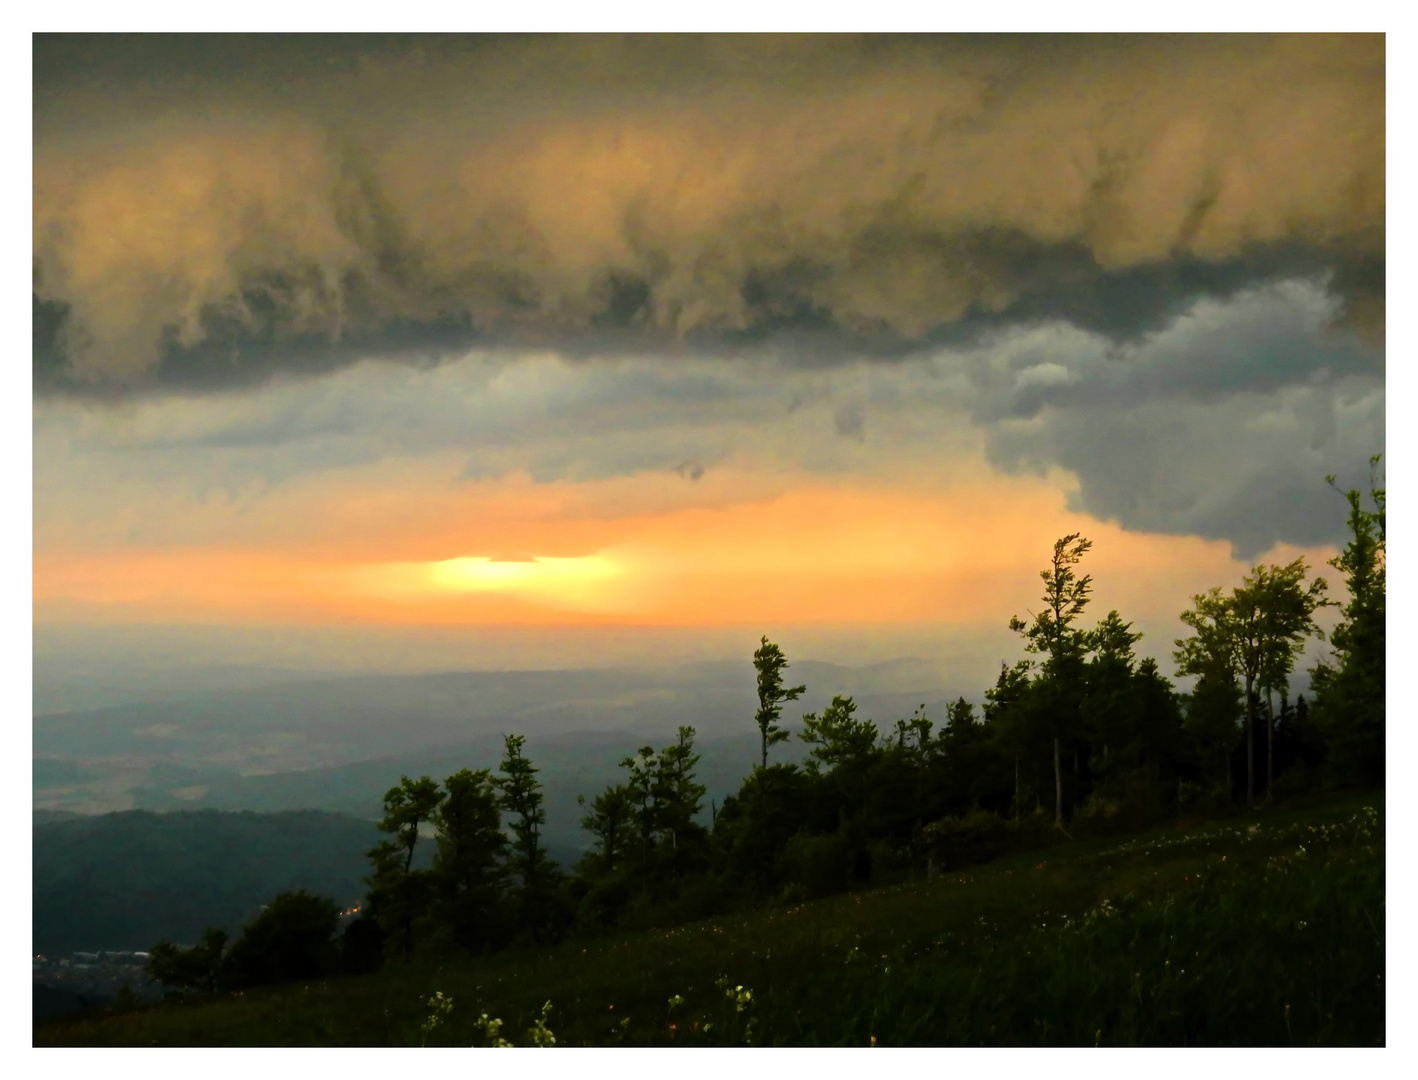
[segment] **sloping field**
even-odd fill
[[[1377,793],[1298,808],[1262,810],[1221,821],[1186,823],[1126,838],[1065,844],[937,879],[648,932],[469,960],[425,960],[372,975],[35,1025],[35,1044],[232,1045],[486,1045],[498,1019],[502,1038],[521,1045],[540,1015],[559,1045],[1115,1045],[1382,1045],[1385,1038],[1383,794]],[[452,1005],[443,1012],[429,1003],[436,992]]]

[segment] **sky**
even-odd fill
[[[1042,567],[1059,535],[1090,537],[1097,616],[1114,607],[1148,634],[1139,649],[1165,661],[1193,593],[1237,582],[1256,561],[1328,560],[1344,541],[1344,502],[1324,481],[1358,487],[1385,441],[1385,44],[1383,35],[997,36],[106,36],[36,36],[33,48],[33,613],[36,644],[70,656],[122,638],[172,662],[257,662],[339,667],[535,666],[739,656],[766,634],[793,655],[852,663],[909,655],[970,658],[962,673],[987,680],[1011,646],[1008,619],[1037,609]]]

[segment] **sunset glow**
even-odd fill
[[[1343,535],[1344,507],[1323,477],[1352,485],[1383,440],[1383,37],[1057,40],[1042,67],[1028,42],[999,39],[589,37],[485,44],[449,38],[446,53],[404,66],[399,42],[268,41],[270,56],[366,49],[390,62],[268,62],[258,49],[219,78],[163,41],[88,46],[118,81],[78,85],[74,57],[63,50],[35,114],[34,624],[51,628],[186,625],[401,628],[742,627],[745,641],[778,627],[834,627],[889,655],[895,627],[995,633],[1037,602],[1039,569],[1059,535],[1086,534],[1097,604],[1153,628],[1148,648],[1165,657],[1192,594],[1238,580],[1255,561],[1298,552],[1320,567]],[[273,105],[269,87],[299,69],[310,85]]]

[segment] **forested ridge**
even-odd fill
[[[104,815],[76,817],[36,824],[33,831],[33,947],[39,953],[108,949],[145,949],[164,935],[180,942],[195,942],[209,924],[235,932],[277,893],[302,887],[337,899],[342,905],[356,903],[363,891],[364,853],[378,836],[371,822],[319,811],[292,811],[270,814],[197,811],[156,814],[148,811],[128,811]]]

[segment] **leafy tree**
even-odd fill
[[[694,769],[700,758],[694,751],[695,729],[691,726],[679,726],[675,744],[661,750],[658,763],[659,800],[661,804],[659,828],[668,835],[671,854],[678,854],[680,838],[700,829],[693,820],[701,809],[706,789],[694,779]]]
[[[789,665],[780,648],[762,636],[760,647],[752,658],[756,670],[759,707],[755,717],[762,739],[762,752],[761,767],[766,768],[769,747],[789,738],[789,733],[778,725],[783,703],[798,699],[805,690],[805,685],[784,689],[782,673]]]
[[[850,819],[862,813],[868,798],[869,770],[879,755],[879,731],[873,721],[855,718],[856,705],[852,698],[836,695],[820,717],[813,713],[804,714],[800,738],[813,747],[809,752],[807,767],[809,776],[816,778],[824,767],[842,802],[840,806]],[[860,823],[853,821],[853,833],[860,832]]]
[[[1300,586],[1308,570],[1302,558],[1284,566],[1256,566],[1228,596],[1218,588],[1194,597],[1194,607],[1180,617],[1194,632],[1190,638],[1178,640],[1176,656],[1183,674],[1198,674],[1223,662],[1241,681],[1244,689],[1247,772],[1247,803],[1254,800],[1254,722],[1257,684],[1264,678],[1278,684],[1291,667],[1307,635],[1317,632],[1312,615],[1324,602],[1325,580],[1316,577],[1307,589]]]
[[[595,838],[595,849],[589,854],[586,869],[595,875],[606,875],[616,872],[624,864],[631,842],[636,804],[630,788],[627,784],[611,785],[592,800],[587,814],[581,818],[580,825]],[[578,803],[585,809],[585,796],[578,796]]]
[[[433,871],[441,914],[459,944],[473,951],[484,949],[496,939],[499,909],[506,877],[504,863],[507,844],[502,829],[497,789],[489,769],[473,771],[463,769],[444,780],[444,797],[431,819],[437,831]]]
[[[414,922],[426,912],[432,891],[431,877],[427,871],[413,871],[413,861],[421,825],[429,821],[444,797],[436,782],[426,776],[414,781],[405,775],[398,786],[389,789],[384,796],[384,814],[378,826],[381,831],[391,834],[395,839],[382,842],[369,852],[374,871],[367,880],[370,887],[368,901],[385,934],[397,937],[405,957],[413,953]]]
[[[559,877],[540,842],[540,831],[545,822],[545,809],[541,782],[535,777],[538,770],[521,751],[526,739],[518,735],[506,735],[504,739],[505,752],[499,767],[500,775],[495,781],[500,793],[500,804],[511,816],[508,824],[513,834],[509,867],[521,883],[521,909],[523,925],[536,941],[550,932]]]
[[[538,770],[522,752],[526,737],[518,735],[505,735],[504,740],[505,752],[499,767],[501,774],[495,782],[500,794],[501,807],[510,813],[509,827],[513,834],[511,867],[528,889],[534,887],[545,872],[547,865],[546,854],[540,843],[540,829],[546,823],[541,782],[535,778]]]
[[[225,931],[217,928],[207,928],[197,946],[184,949],[164,940],[151,947],[145,969],[148,976],[153,981],[180,991],[200,991],[214,995],[218,989],[228,936]]]
[[[1078,700],[1082,683],[1082,666],[1089,639],[1075,624],[1090,599],[1092,575],[1078,576],[1074,569],[1093,544],[1076,532],[1056,540],[1049,568],[1039,572],[1046,588],[1043,597],[1044,608],[1028,624],[1016,616],[1010,620],[1010,628],[1025,638],[1027,651],[1044,656],[1042,678],[1047,688],[1045,713],[1053,739],[1055,790],[1055,826],[1063,829],[1063,799],[1061,757],[1061,740],[1075,734],[1078,717]]]
[[[1350,539],[1343,551],[1329,564],[1344,573],[1349,600],[1341,609],[1342,619],[1330,635],[1335,664],[1319,663],[1311,673],[1316,719],[1325,732],[1335,770],[1342,779],[1381,783],[1384,777],[1386,667],[1386,493],[1378,477],[1382,454],[1370,459],[1370,500],[1374,509],[1365,509],[1361,492],[1354,488],[1344,493],[1348,506]],[[1326,479],[1334,487],[1332,475]]]
[[[1193,597],[1193,607],[1181,615],[1182,621],[1194,631],[1187,639],[1176,639],[1174,657],[1180,675],[1198,678],[1189,700],[1185,724],[1196,746],[1202,763],[1213,768],[1224,768],[1226,796],[1229,804],[1231,790],[1230,755],[1243,700],[1237,683],[1235,651],[1231,603],[1218,586]]]
[[[812,778],[793,764],[780,764],[753,770],[737,793],[726,798],[718,813],[714,838],[719,857],[730,881],[741,883],[752,893],[769,896],[781,886],[783,878],[783,856],[790,839],[807,826],[812,798]]]
[[[1116,610],[1109,612],[1087,636],[1086,642],[1091,655],[1087,663],[1084,711],[1088,718],[1090,740],[1102,753],[1095,765],[1099,771],[1107,771],[1113,762],[1113,751],[1122,751],[1130,740],[1136,717],[1132,697],[1135,659],[1133,647],[1143,635],[1131,631],[1132,624],[1123,621]]]
[[[1012,666],[1002,661],[1000,672],[994,686],[986,690],[983,711],[985,720],[998,744],[1013,757],[1014,793],[1013,804],[1017,821],[1022,814],[1022,790],[1020,772],[1020,757],[1029,753],[1032,730],[1027,715],[1027,698],[1031,689],[1029,674],[1032,664],[1023,659]]]
[[[664,793],[659,774],[659,760],[652,746],[643,746],[637,753],[622,760],[620,764],[629,774],[626,786],[633,809],[632,819],[639,848],[639,867],[643,886],[648,882],[650,862],[655,846],[655,837],[661,826]]]
[[[875,754],[879,733],[875,723],[870,720],[860,720],[855,717],[856,706],[853,698],[836,695],[820,717],[814,713],[804,714],[801,740],[811,745],[807,768],[813,774],[824,766],[830,772],[838,768],[847,767],[860,772]]]
[[[335,901],[300,890],[279,894],[248,924],[225,958],[223,965],[225,981],[232,989],[307,979],[332,972],[338,952],[332,938],[338,924],[339,909]]]
[[[1301,584],[1308,570],[1302,557],[1283,567],[1258,567],[1248,579],[1246,588],[1257,590],[1262,626],[1262,642],[1259,661],[1256,667],[1256,685],[1267,692],[1267,799],[1273,795],[1274,769],[1274,717],[1270,691],[1288,692],[1288,678],[1308,636],[1324,636],[1314,622],[1314,612],[1332,602],[1326,600],[1327,584],[1323,578],[1314,578],[1306,589]]]

